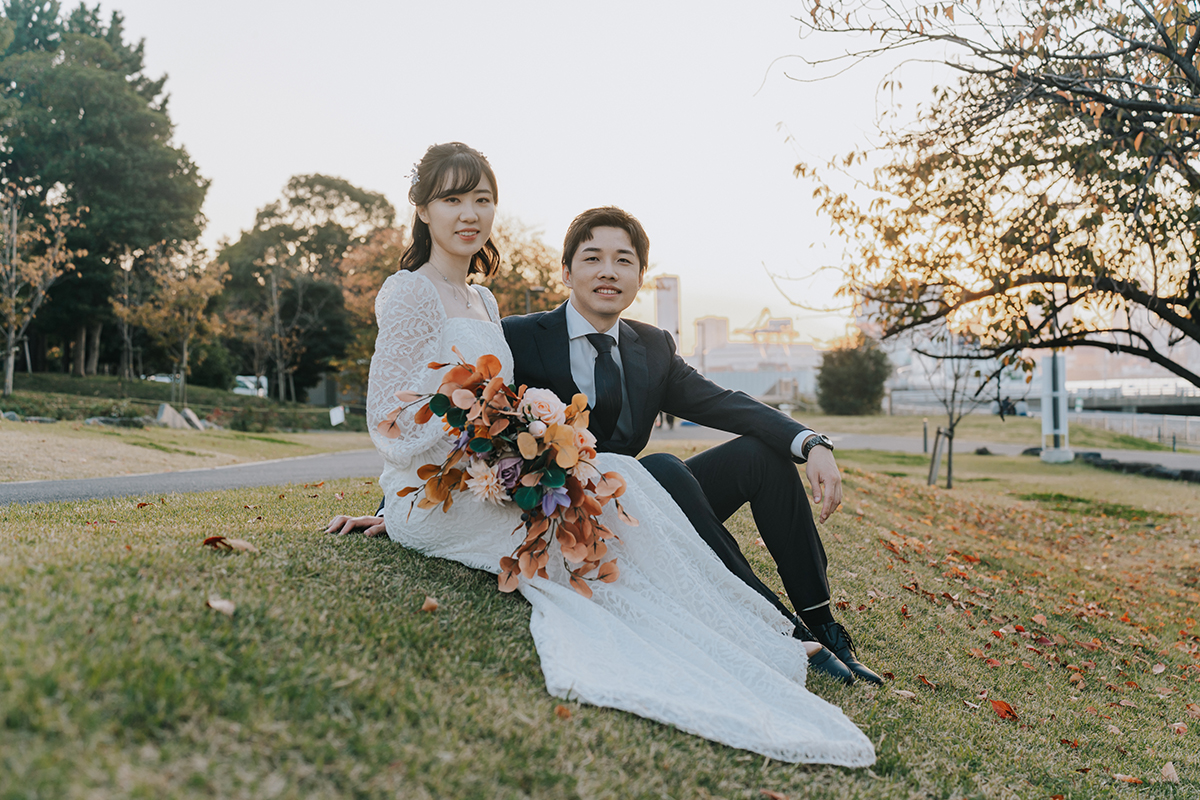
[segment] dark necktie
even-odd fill
[[[596,399],[591,415],[592,428],[600,441],[610,439],[615,429],[622,407],[622,392],[620,371],[612,355],[612,350],[615,340],[607,334],[587,334],[588,339],[597,351],[594,374]]]

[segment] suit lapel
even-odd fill
[[[537,322],[543,331],[535,340],[542,366],[542,374],[549,376],[553,385],[549,387],[568,404],[579,391],[571,373],[570,353],[565,304],[541,316]]]
[[[626,387],[630,404],[631,419],[635,432],[641,429],[649,385],[648,367],[645,347],[636,331],[622,319],[619,323],[620,329],[619,348]]]

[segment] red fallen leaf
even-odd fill
[[[1064,738],[1060,739],[1060,743],[1069,747],[1073,749],[1077,749],[1079,745],[1077,740],[1069,740]]]
[[[1140,689],[1140,686],[1134,681],[1130,680],[1125,682],[1125,686],[1136,689]]]
[[[884,672],[880,675],[888,680],[895,680],[895,675],[891,672]]]
[[[1085,774],[1089,773],[1092,769],[1089,767],[1084,767],[1082,768],[1077,768],[1075,771]]]
[[[1008,702],[997,700],[990,700],[992,706],[994,710],[1000,718],[1004,719],[1019,720],[1018,716],[1011,706]]]
[[[1142,780],[1136,777],[1118,773],[1114,773],[1113,776],[1114,780],[1131,784],[1143,784]]]
[[[116,524],[119,522],[118,521],[114,519],[111,519],[107,521],[111,524]]]
[[[1186,713],[1193,718],[1200,719],[1200,704],[1192,703],[1188,703],[1185,707]]]
[[[145,502],[139,502],[136,506],[137,510],[151,505],[151,503]]]
[[[925,685],[931,688],[936,690],[938,688],[937,685],[928,680],[924,675],[919,674],[917,677],[920,682]]]
[[[286,495],[281,493],[278,496],[279,499],[283,499],[287,496]]]
[[[1021,661],[1021,665],[1025,668],[1036,671],[1037,668],[1027,662]]]
[[[1178,735],[1182,735],[1186,733],[1188,729],[1186,723],[1180,722],[1175,723],[1168,724],[1168,729]]]
[[[559,719],[568,720],[571,718],[571,712],[569,708],[561,704],[556,705],[554,710],[555,714]]]
[[[430,612],[435,611],[440,607],[437,599],[431,596],[426,596],[426,597],[420,609],[423,612]]]
[[[776,791],[767,789],[761,789],[760,794],[770,800],[789,800],[788,796]]]
[[[124,546],[127,551],[132,551],[132,547],[130,545],[126,544]]]
[[[1003,665],[998,659],[990,658],[985,661],[986,665],[992,668],[997,668]]]
[[[1004,634],[1002,631],[997,630],[993,630],[992,632],[993,636],[997,637],[998,638],[1003,638]]]
[[[1044,636],[1043,636],[1033,640],[1038,644],[1044,646],[1053,646],[1056,644],[1055,641]]]
[[[1044,626],[1048,624],[1048,621],[1045,615],[1039,613],[1033,616],[1030,620],[1039,625]]]
[[[245,509],[252,510],[256,509],[259,507],[256,505],[244,504],[243,508]]]
[[[314,494],[310,495],[307,495],[311,498],[315,498],[319,497],[319,494]]]
[[[1013,626],[1016,632],[1021,633],[1025,632],[1025,629],[1022,625],[1018,624]]]
[[[754,544],[760,547],[766,547],[765,541],[760,537],[755,540]]]
[[[1091,652],[1098,650],[1101,646],[1101,644],[1097,639],[1090,642],[1082,642],[1077,640],[1075,644]]]
[[[1065,796],[1061,794],[1056,794],[1051,796],[1050,800],[1065,800]]]
[[[337,492],[339,493],[335,494],[335,499],[340,500],[344,500],[344,492]]]
[[[1129,618],[1128,612],[1125,612],[1122,617],[1119,618],[1119,620],[1126,623],[1130,623],[1131,621],[1130,616]],[[1138,780],[1137,782],[1139,783],[1142,781]]]

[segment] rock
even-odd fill
[[[191,426],[185,417],[176,410],[169,403],[162,403],[159,407],[157,416],[155,422],[160,426],[176,429],[191,429]]]
[[[190,409],[185,407],[182,411],[182,415],[191,427],[197,430],[204,430],[204,425],[195,413],[195,412]]]
[[[993,453],[985,446],[976,449],[975,452],[976,455],[993,455]]]
[[[22,421],[46,424],[55,423],[59,421],[54,418],[35,416],[26,416]]]
[[[149,424],[153,424],[154,420],[145,416],[133,418],[129,417],[119,417],[99,416],[85,419],[83,423],[91,425],[100,425],[114,427],[142,428]]]
[[[1027,456],[1041,456],[1042,447],[1032,447],[1026,449],[1022,451],[1022,455]]]
[[[3,418],[9,421],[16,421],[18,422],[22,420],[21,416],[15,412],[11,411],[7,411],[2,414]]]

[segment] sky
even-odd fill
[[[824,342],[846,333],[845,315],[812,313],[791,305],[769,279],[768,270],[803,280],[790,289],[808,305],[830,307],[837,280],[816,268],[837,261],[841,246],[829,238],[827,221],[817,216],[810,183],[792,177],[797,160],[819,164],[873,138],[882,66],[868,63],[841,77],[806,84],[787,77],[816,77],[794,54],[812,57],[836,53],[846,42],[802,40],[793,14],[803,13],[799,2],[690,3],[613,0],[604,3],[369,0],[187,0],[111,0],[101,10],[123,12],[128,39],[145,39],[148,75],[168,74],[169,109],[177,137],[212,184],[203,210],[209,222],[204,241],[211,246],[251,226],[257,209],[277,198],[290,175],[323,172],[386,195],[408,221],[407,173],[431,143],[458,139],[486,153],[498,176],[500,212],[534,227],[556,248],[573,216],[594,205],[619,205],[640,218],[651,236],[650,273],[679,275],[682,283],[683,351],[690,352],[694,317],[729,316],[733,330],[748,325],[766,308],[775,316],[792,316],[802,336]],[[647,297],[635,315],[653,320]]]

